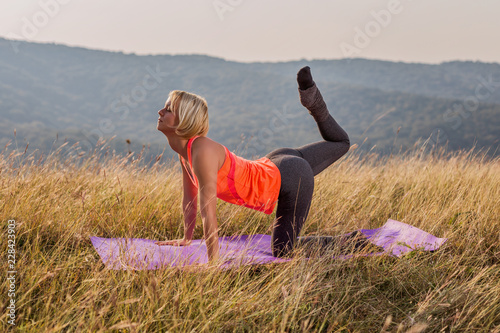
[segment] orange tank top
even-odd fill
[[[266,214],[271,214],[276,206],[281,185],[281,175],[279,170],[275,164],[266,157],[251,161],[238,156],[231,152],[224,146],[226,154],[225,162],[218,172],[217,179],[217,197],[227,202],[243,206],[263,212]],[[193,171],[192,166],[191,147],[194,140],[200,136],[195,136],[188,141],[187,149],[187,153],[189,161],[189,168],[187,168],[184,158],[179,155],[182,163],[186,169],[190,171],[189,177],[195,186],[198,187],[198,181]]]

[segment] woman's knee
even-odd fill
[[[292,250],[292,246],[274,245],[272,247],[272,253],[273,257],[282,258],[287,258],[291,257]]]
[[[325,150],[324,154],[330,156],[330,162],[332,163],[344,155],[349,151],[350,147],[350,143],[349,138],[345,140],[336,142],[329,142],[324,146],[328,146]]]
[[[349,151],[350,147],[350,141],[348,137],[346,140],[342,141],[340,147],[341,147],[342,155],[344,155]]]

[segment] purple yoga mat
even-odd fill
[[[92,243],[107,268],[116,269],[149,270],[177,266],[186,266],[198,263],[208,263],[206,246],[204,240],[193,240],[191,245],[179,247],[173,246],[159,246],[155,244],[156,240],[133,238],[112,238],[90,237]],[[383,252],[378,253],[400,256],[415,249],[421,249],[427,251],[432,251],[437,249],[445,242],[447,238],[438,238],[417,228],[404,223],[389,219],[384,226],[376,229],[364,229],[358,230],[364,234],[371,243],[384,248]],[[222,267],[236,267],[249,264],[259,264],[285,262],[291,260],[273,257],[271,249],[271,236],[267,235],[257,234],[219,238],[220,255],[225,261]]]

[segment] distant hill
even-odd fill
[[[0,38],[0,144],[2,148],[10,140],[14,140],[14,128],[19,148],[23,150],[28,140],[30,150],[37,149],[46,152],[67,140],[72,143],[78,141],[87,149],[94,147],[99,137],[115,137],[112,148],[125,153],[128,148],[125,140],[130,140],[132,150],[139,152],[143,145],[151,145],[152,153],[163,151],[167,140],[156,128],[157,111],[162,107],[170,90],[177,89],[190,91],[204,96],[209,103],[210,129],[208,136],[247,158],[257,158],[278,147],[294,147],[321,140],[314,120],[300,104],[295,80],[298,69],[305,65],[311,66],[314,77],[333,115],[350,135],[352,144],[357,143],[364,149],[374,148],[383,153],[412,147],[419,139],[441,144],[447,141],[449,149],[488,148],[494,153],[499,144],[500,122],[500,64],[475,62],[448,62],[437,65],[358,59],[300,61],[273,63],[239,63],[202,55],[169,55],[141,56],[57,45],[23,42],[17,43]],[[174,156],[168,146],[166,156]]]

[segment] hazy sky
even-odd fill
[[[184,54],[189,53],[206,54],[236,61],[281,61],[303,59],[335,59],[347,57],[357,57],[398,61],[434,63],[452,60],[479,60],[489,62],[500,62],[500,0],[316,0],[311,1],[299,0],[133,0],[0,0],[0,36],[34,41],[63,43],[68,45],[141,54]]]

